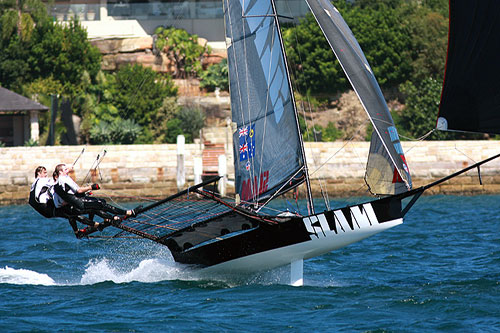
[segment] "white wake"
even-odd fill
[[[4,283],[20,285],[44,285],[49,286],[56,285],[55,281],[46,274],[38,273],[34,271],[23,269],[15,269],[7,266],[4,268],[0,268],[0,283]]]

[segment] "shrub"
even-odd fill
[[[200,88],[206,89],[209,91],[214,91],[217,87],[228,92],[229,88],[228,69],[227,59],[223,59],[220,63],[209,66],[206,71],[203,71],[200,76]]]
[[[92,144],[110,144],[111,142],[111,131],[109,123],[105,121],[101,121],[95,125],[90,129],[90,139]]]
[[[195,137],[197,138],[200,130],[203,128],[205,121],[205,116],[201,110],[197,108],[183,108],[178,112],[177,117],[180,121],[181,128],[183,133],[186,137],[186,142],[193,142]]]
[[[24,146],[28,147],[32,147],[39,146],[39,144],[38,140],[34,140],[30,138],[29,140],[25,141]]]
[[[111,123],[104,121],[100,122],[90,129],[90,135],[91,143],[96,144],[130,144],[134,143],[141,133],[142,128],[132,120],[126,119],[127,120],[117,119]]]
[[[167,122],[165,131],[164,136],[165,141],[169,143],[175,143],[178,135],[184,135],[186,139],[186,143],[192,143],[198,136],[200,129],[203,128],[205,120],[205,116],[201,110],[197,108],[184,108],[179,110],[173,119],[171,119]]]
[[[120,119],[114,122],[110,125],[111,139],[113,143],[118,144],[130,144],[134,143],[141,133],[141,127],[132,120],[128,119],[124,120]]]

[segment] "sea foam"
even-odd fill
[[[21,285],[45,285],[50,286],[56,284],[55,281],[46,274],[37,273],[37,272],[25,269],[15,269],[7,266],[4,268],[0,268],[0,283],[14,284]]]
[[[93,284],[108,281],[112,281],[116,283],[126,283],[134,281],[152,283],[166,280],[189,279],[189,272],[171,261],[160,259],[146,259],[141,261],[138,266],[130,269],[116,268],[106,259],[100,260],[92,260],[88,265],[81,279],[81,284]]]

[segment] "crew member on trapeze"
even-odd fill
[[[48,177],[46,168],[43,166],[38,166],[35,170],[35,180],[31,187],[29,198],[29,204],[39,213],[46,218],[61,217],[67,218],[74,231],[77,238],[81,238],[85,235],[85,231],[78,229],[74,215],[79,213],[71,211],[71,207],[69,206],[61,208],[56,208],[53,200],[55,179]],[[98,224],[94,226],[97,231]]]
[[[52,178],[47,177],[47,169],[43,166],[38,166],[35,170],[35,180],[31,187],[29,198],[29,204],[39,213],[46,218],[50,218],[55,216],[55,208],[51,193],[54,183],[52,182]]]
[[[100,231],[113,222],[118,223],[123,219],[120,215],[126,218],[136,216],[135,210],[124,210],[110,205],[103,199],[87,196],[86,192],[99,189],[99,185],[95,184],[83,187],[79,187],[68,175],[70,168],[64,164],[59,164],[54,171],[52,178],[47,177],[46,167],[40,166],[35,169],[35,180],[31,187],[29,200],[29,204],[39,213],[46,218],[59,217],[67,218],[77,238],[81,238],[91,232],[98,230]],[[76,222],[78,217],[87,213],[90,221],[95,224],[89,228],[79,230]],[[93,222],[94,215],[98,215],[104,219],[103,223]]]
[[[68,213],[93,214],[97,215],[107,220],[121,220],[121,216],[126,218],[135,216],[137,214],[132,210],[124,210],[120,208],[109,205],[104,199],[89,196],[85,194],[92,190],[99,190],[100,188],[98,184],[94,184],[80,187],[67,175],[71,169],[66,164],[60,164],[56,166],[53,176],[55,181],[54,190],[54,204],[57,209],[69,209],[65,207],[71,207]]]

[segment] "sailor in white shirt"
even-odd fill
[[[35,169],[35,180],[31,187],[29,199],[29,204],[38,212],[45,217],[50,218],[55,216],[55,209],[52,196],[53,194],[53,186],[54,184],[51,178],[47,177],[47,172],[45,167],[40,166]]]

